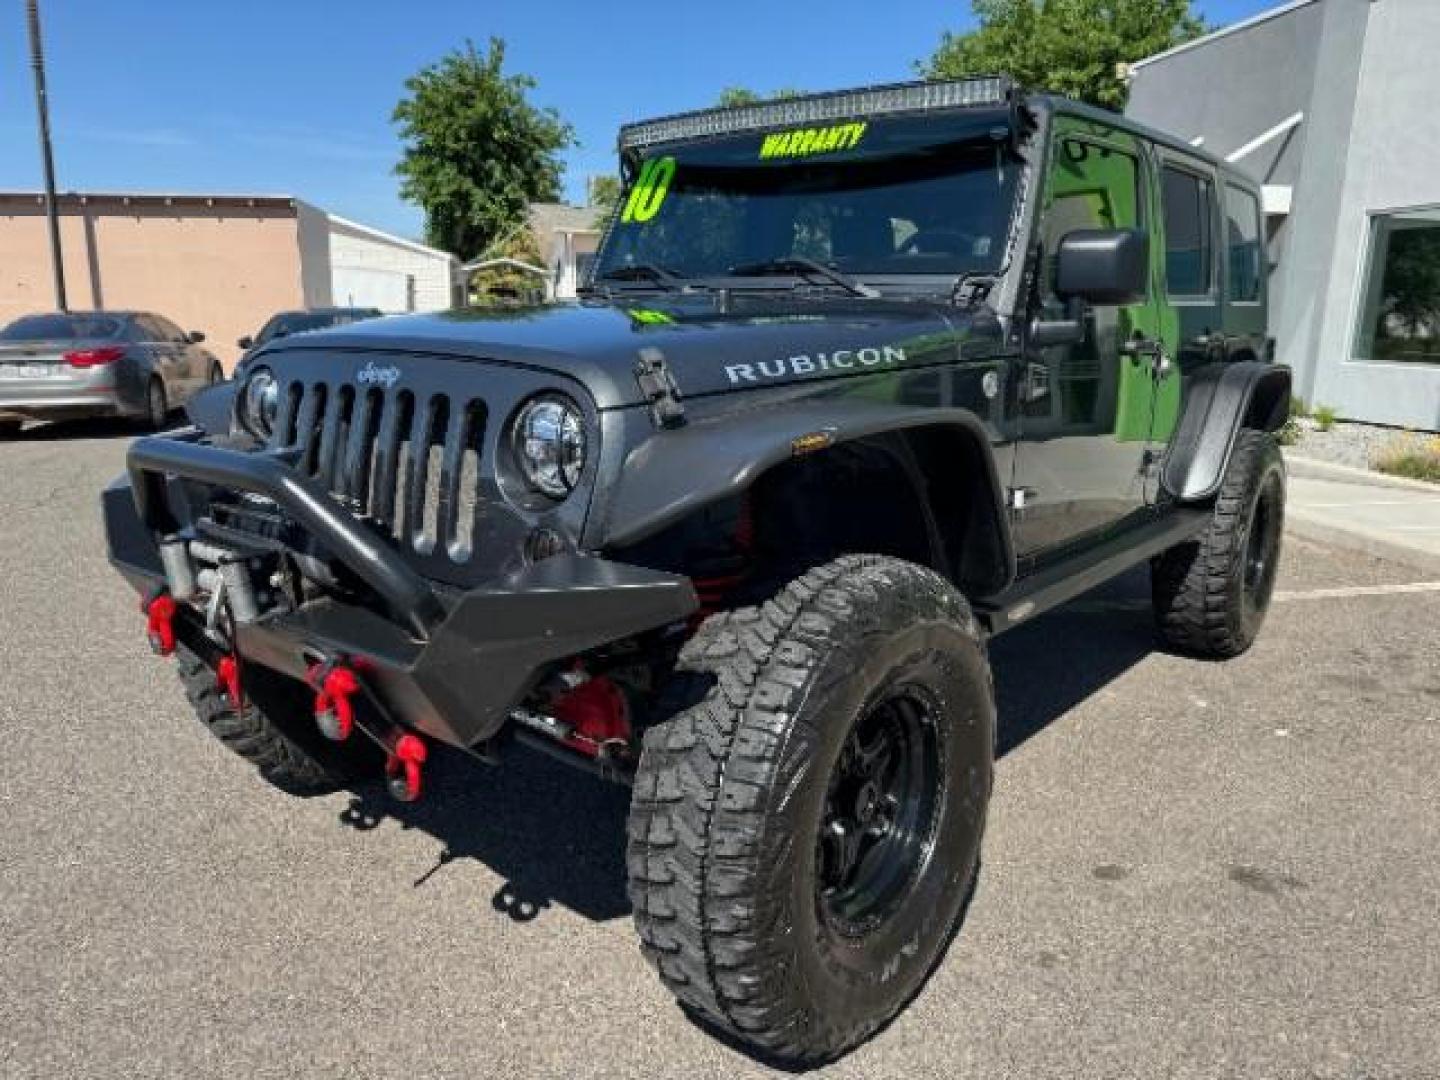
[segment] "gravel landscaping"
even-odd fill
[[[1418,437],[1414,434],[1390,427],[1353,422],[1338,422],[1328,431],[1320,431],[1311,418],[1300,418],[1297,422],[1300,434],[1298,440],[1289,447],[1296,454],[1332,463],[1358,468],[1371,468],[1376,459],[1394,444]]]

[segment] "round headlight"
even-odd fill
[[[272,372],[268,368],[260,367],[250,375],[243,388],[242,405],[242,418],[252,433],[264,437],[272,434],[278,414],[280,398],[280,387]]]
[[[515,417],[512,433],[513,448],[526,480],[538,491],[552,498],[564,499],[578,483],[585,464],[586,446],[584,418],[577,407],[567,399],[557,396],[544,396],[526,403]]]

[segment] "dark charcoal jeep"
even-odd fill
[[[619,141],[626,187],[586,295],[575,305],[390,319],[273,342],[192,409],[193,430],[134,443],[127,480],[104,493],[111,559],[142,595],[153,646],[178,656],[180,677],[202,721],[273,783],[290,791],[324,791],[370,765],[402,800],[417,798],[433,741],[488,759],[509,739],[534,742],[632,786],[628,883],[643,947],[672,991],[695,1012],[774,1059],[805,1063],[836,1056],[872,1034],[914,995],[943,952],[975,879],[991,786],[996,720],[986,639],[1147,560],[1160,634],[1173,647],[1206,657],[1233,657],[1252,644],[1272,596],[1286,484],[1273,433],[1288,414],[1290,373],[1270,362],[1262,222],[1256,184],[1201,151],[1107,113],[983,79],[875,88],[678,116],[626,127]]]

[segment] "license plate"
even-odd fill
[[[47,364],[6,364],[0,366],[0,379],[22,379],[45,378],[51,376],[55,373],[55,366]]]

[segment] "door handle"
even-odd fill
[[[1049,396],[1050,392],[1050,369],[1048,365],[1034,361],[1027,363],[1024,381],[1024,398],[1027,403],[1039,401]]]
[[[1166,351],[1163,342],[1158,339],[1152,339],[1137,331],[1135,335],[1121,344],[1120,350],[1123,355],[1136,359],[1149,358],[1152,377],[1157,381],[1166,377],[1173,368],[1172,359]]]

